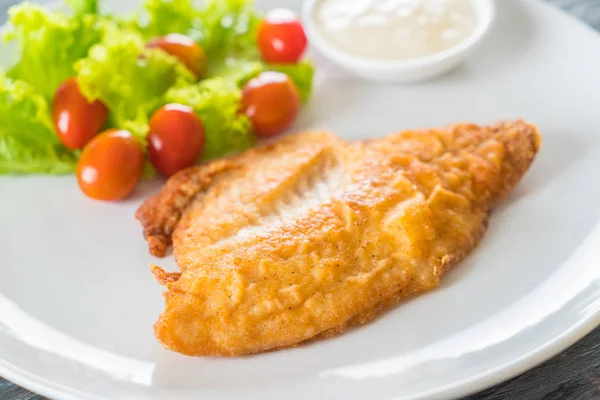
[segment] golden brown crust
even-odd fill
[[[154,278],[156,282],[163,286],[165,286],[170,283],[176,282],[181,276],[181,272],[168,272],[164,270],[160,267],[152,264],[150,264],[150,268]]]
[[[159,257],[164,257],[167,249],[171,244],[173,232],[183,212],[198,193],[207,189],[216,176],[236,168],[237,164],[230,160],[227,159],[213,162],[206,165],[192,167],[179,172],[169,179],[165,187],[159,193],[145,201],[137,211],[135,216],[142,223],[144,236],[148,242],[150,254]]]
[[[494,127],[494,136],[497,137],[505,149],[506,158],[502,165],[502,183],[501,188],[494,196],[494,201],[487,207],[492,208],[500,201],[510,193],[527,171],[540,148],[542,143],[541,137],[536,126],[532,125],[520,120],[515,123],[500,123]]]
[[[500,123],[491,128],[491,136],[497,137],[506,150],[507,157],[502,166],[503,184],[494,195],[494,201],[487,205],[490,210],[503,198],[509,194],[529,168],[533,159],[541,146],[541,137],[536,127],[520,120],[513,123]],[[352,325],[362,325],[374,319],[386,310],[392,307],[413,293],[400,291],[373,307],[353,317],[344,324],[324,332],[310,339],[317,340],[336,336]],[[448,256],[444,263],[443,272],[446,272],[463,259],[473,248],[462,248]],[[487,219],[482,222],[478,231],[474,232],[473,238],[474,242],[473,249],[484,235],[487,228]]]
[[[233,170],[205,179],[208,166],[188,171],[186,178],[173,179],[142,211],[145,229],[158,227],[160,243],[168,243],[172,233],[176,261],[183,273],[170,274],[157,267],[152,268],[156,279],[167,286],[166,309],[155,326],[156,335],[166,348],[190,355],[212,355],[231,356],[261,352],[335,335],[351,325],[366,323],[403,298],[436,287],[445,272],[468,254],[484,234],[490,209],[513,188],[527,170],[539,148],[541,140],[535,127],[520,120],[486,127],[462,123],[441,129],[407,131],[369,142],[348,144],[326,133],[299,134],[247,152],[226,162],[237,165]],[[186,193],[175,208],[173,199],[178,187],[196,179],[193,175],[203,176]],[[153,211],[163,215],[152,219]]]

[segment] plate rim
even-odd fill
[[[573,324],[561,334],[541,345],[510,361],[465,379],[442,386],[422,391],[406,396],[392,397],[393,400],[420,400],[437,398],[436,396],[443,395],[450,400],[474,394],[511,379],[531,369],[557,355],[576,343],[600,325],[600,307],[596,307],[596,309],[581,317],[577,323]],[[31,373],[0,359],[0,377],[22,388],[51,399],[62,400],[111,400],[109,397],[94,395],[53,381]],[[572,254],[574,256],[592,248],[592,255],[600,256],[600,250],[597,246],[593,252],[594,244],[600,236],[600,222],[592,230],[584,240],[582,246]],[[586,257],[581,263],[587,261],[590,257]]]

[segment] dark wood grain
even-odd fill
[[[463,400],[593,400],[600,399],[600,327],[582,340],[561,354],[533,369],[513,379],[485,391],[469,397]],[[558,5],[600,31],[600,0],[546,0]],[[44,400],[45,398],[30,392],[0,378],[0,400]],[[4,21],[9,4],[15,3],[15,0],[0,0],[0,24]]]
[[[0,378],[0,399],[5,400],[45,400],[45,398],[36,394],[27,391]]]

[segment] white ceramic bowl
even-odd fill
[[[302,17],[305,29],[312,46],[318,51],[334,62],[355,75],[374,81],[401,82],[413,82],[428,79],[448,71],[462,63],[468,55],[472,53],[482,41],[490,29],[495,17],[495,8],[493,0],[469,0],[473,5],[477,18],[477,26],[469,37],[457,45],[441,52],[424,57],[406,60],[380,60],[356,55],[341,49],[328,41],[316,25],[315,20],[315,6],[321,1],[328,0],[305,0],[302,11]]]

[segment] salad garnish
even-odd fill
[[[191,0],[147,0],[137,13],[123,17],[101,12],[98,0],[68,0],[66,10],[53,11],[26,2],[11,8],[4,40],[17,46],[17,60],[0,72],[0,174],[65,174],[90,169],[79,166],[90,145],[104,148],[102,155],[93,157],[97,177],[105,176],[100,169],[132,170],[118,154],[120,146],[131,146],[131,139],[140,147],[146,176],[157,174],[169,176],[181,169],[199,162],[243,150],[252,146],[262,137],[275,135],[288,128],[296,116],[300,105],[310,98],[314,69],[310,62],[302,59],[307,44],[302,25],[291,11],[278,9],[263,15],[255,11],[251,0],[208,0],[198,9]],[[85,194],[94,198],[123,198],[123,192],[96,196],[87,183]],[[131,175],[138,180],[139,165],[135,165]],[[103,141],[110,142],[110,146],[97,146]],[[100,179],[99,186],[112,184]],[[129,162],[140,163],[137,156]]]

